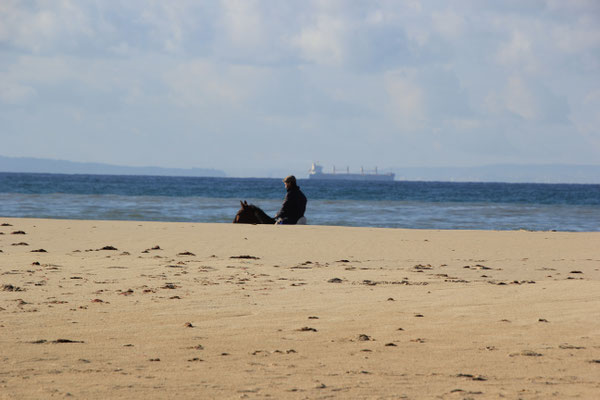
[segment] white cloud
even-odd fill
[[[21,85],[17,83],[8,82],[0,79],[0,101],[12,105],[17,105],[25,103],[29,100],[36,96],[37,93],[35,89],[29,86]]]
[[[600,84],[598,89],[594,89],[588,92],[583,98],[580,106],[572,110],[570,117],[573,121],[578,131],[582,133],[590,145],[590,147],[600,154],[600,113],[597,111],[600,110]]]
[[[262,73],[254,67],[238,66],[231,66],[215,64],[207,60],[198,59],[181,64],[165,74],[165,80],[170,90],[169,97],[176,104],[181,107],[202,108],[225,108],[233,110],[243,105],[259,83],[262,78]]]
[[[400,127],[408,131],[420,128],[424,122],[426,117],[426,98],[423,90],[415,81],[416,71],[395,71],[387,74],[385,80],[387,93],[390,100],[388,107],[392,117]]]
[[[566,53],[571,54],[597,50],[600,46],[600,26],[599,22],[600,18],[589,20],[586,17],[582,23],[576,24],[560,24],[553,29],[552,38],[559,49]]]
[[[600,12],[600,4],[595,0],[571,0],[567,1],[559,0],[545,0],[546,6],[552,11],[558,13],[570,12],[574,12],[578,15],[585,14],[596,14],[597,17]]]
[[[291,39],[291,44],[299,48],[304,59],[311,62],[324,65],[340,66],[344,60],[345,46],[344,39],[347,27],[345,22],[339,18],[326,15],[319,15],[313,24],[302,29],[302,31]]]
[[[144,2],[132,6],[131,16],[136,17],[141,25],[138,29],[148,29],[149,33],[148,39],[152,39],[153,42],[159,44],[159,49],[170,53],[178,53],[184,51],[186,37],[186,33],[192,30],[195,24],[202,22],[202,18],[198,21],[194,21],[193,13],[189,13],[192,9],[190,1],[182,1],[164,2],[160,1],[148,3]],[[134,13],[139,9],[140,14],[138,18]]]
[[[243,47],[241,46],[260,47],[262,41],[265,40],[263,33],[262,27],[266,25],[259,8],[259,3],[254,0],[222,0],[223,13],[222,20],[230,41],[236,46]]]
[[[526,119],[531,120],[539,118],[540,114],[539,106],[535,97],[531,90],[526,85],[520,77],[512,77],[508,80],[508,84],[506,90],[506,106],[508,110]]]
[[[514,31],[509,42],[502,43],[496,55],[497,60],[503,65],[510,68],[520,70],[524,70],[531,73],[535,72],[537,68],[537,62],[532,53],[532,41],[526,34],[520,31]]]
[[[8,0],[0,10],[0,41],[9,43],[13,46],[37,53],[53,51],[55,47],[64,48],[76,48],[82,41],[86,41],[95,33],[89,18],[89,14],[79,2],[64,0],[58,2],[36,1],[29,7],[23,7],[22,3],[12,0]]]
[[[444,12],[434,12],[432,15],[433,27],[442,35],[446,38],[454,40],[458,40],[463,35],[465,27],[465,21],[463,16],[453,11],[446,11]]]

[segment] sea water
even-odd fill
[[[323,225],[431,229],[542,230],[575,231],[600,231],[600,185],[449,182],[423,182],[403,181],[381,182],[324,181],[299,179],[298,183],[308,199],[306,215],[309,224]],[[0,173],[0,217],[17,217],[110,220],[171,221],[231,223],[239,207],[239,200],[245,200],[258,206],[273,216],[281,205],[285,192],[281,179],[136,176]]]

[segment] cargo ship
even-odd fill
[[[395,173],[386,173],[382,174],[378,172],[377,167],[372,171],[366,171],[361,167],[360,173],[350,173],[349,168],[345,170],[336,170],[334,165],[332,174],[323,172],[323,167],[313,162],[311,169],[309,171],[309,179],[326,180],[343,180],[366,181],[394,181]]]

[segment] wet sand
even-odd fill
[[[520,398],[527,399],[572,398],[595,399],[600,392],[600,233],[405,230],[312,226],[258,226],[217,224],[50,220],[0,218],[0,295],[0,399],[78,398],[85,399],[126,398],[294,398],[455,399]]]

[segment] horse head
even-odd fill
[[[233,221],[233,223],[253,223],[254,218],[254,214],[252,210],[250,205],[245,201],[240,201],[241,208],[240,208],[235,217]]]

